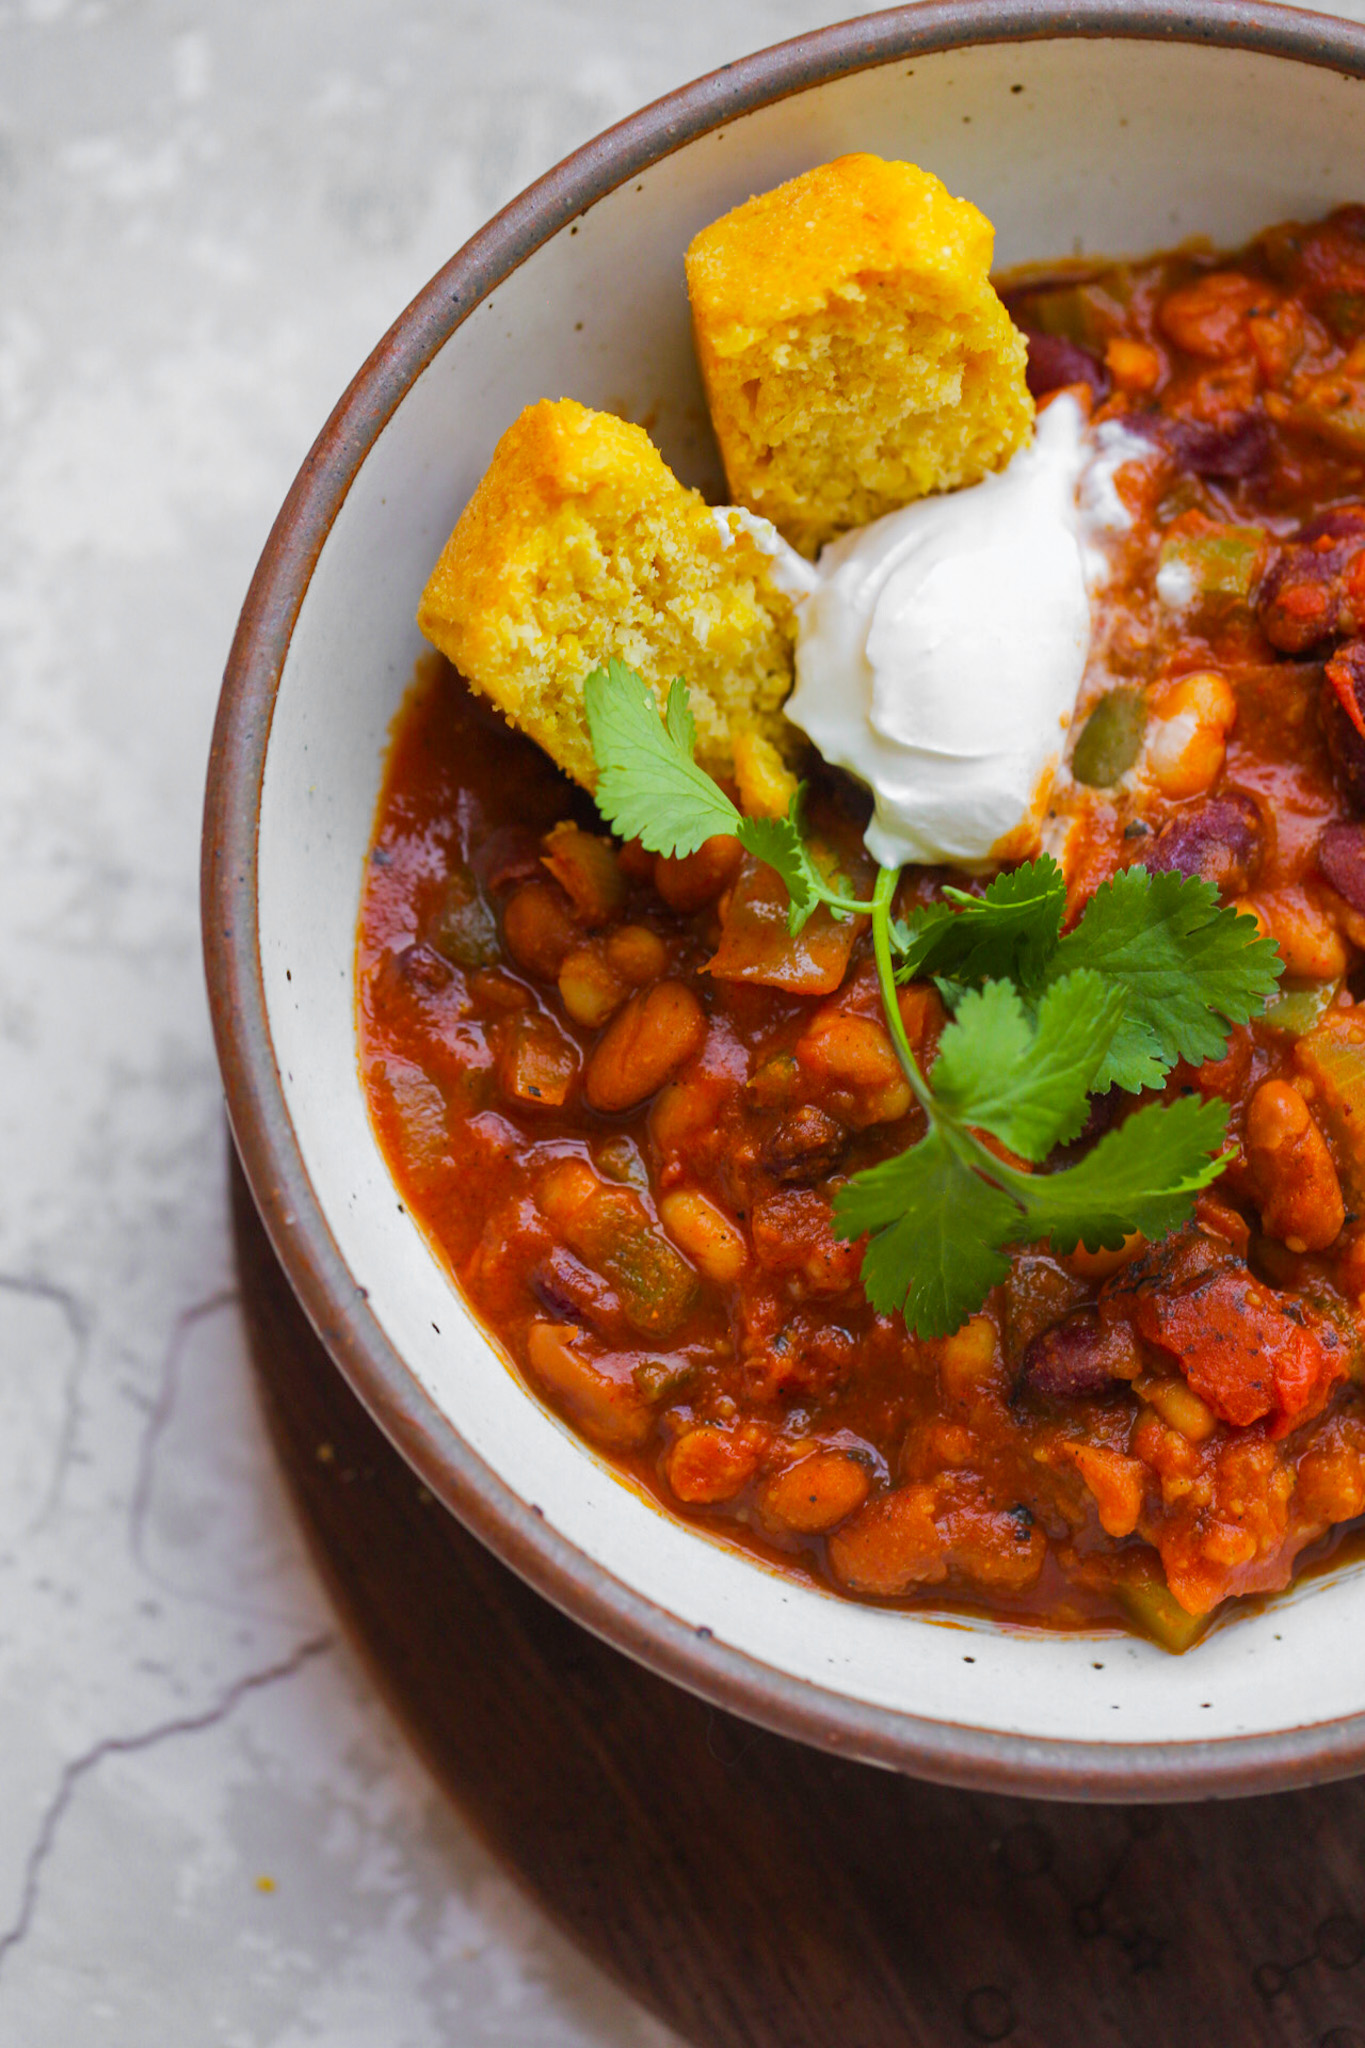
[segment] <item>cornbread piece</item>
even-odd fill
[[[687,273],[699,356],[733,499],[770,519],[793,546],[812,558],[825,541],[932,492],[955,489],[1003,466],[1027,437],[1035,410],[1025,384],[1026,345],[989,282],[994,229],[973,204],[953,198],[937,179],[911,165],[860,154],[841,158],[745,203],[698,234],[687,252]]]
[[[675,479],[642,429],[569,400],[533,404],[507,430],[430,577],[417,612],[421,630],[467,680],[589,789],[597,779],[583,703],[583,678],[613,655],[636,669],[663,700],[674,676],[685,676],[698,731],[697,759],[716,777],[733,778],[735,736],[752,732],[780,746],[793,740],[779,709],[792,683],[793,605],[773,584],[770,561],[736,518],[725,518]]]

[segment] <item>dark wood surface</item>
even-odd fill
[[[1253,1801],[1157,1808],[1070,1807],[953,1792],[827,1757],[718,1712],[638,1668],[535,1596],[433,1502],[345,1386],[298,1309],[234,1167],[234,1219],[248,1327],[271,1428],[298,1507],[341,1611],[430,1766],[477,1830],[574,1941],[697,2048],[900,2048],[1001,2041],[1032,2048],[1365,2048],[1365,1781]]]

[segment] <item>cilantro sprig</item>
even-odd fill
[[[1092,1094],[1116,1087],[1135,1094],[1159,1086],[1178,1060],[1196,1063],[1221,1055],[1231,1028],[1260,1012],[1282,969],[1277,948],[1202,881],[1130,867],[1096,891],[1073,931],[1062,935],[1067,890],[1060,868],[1046,856],[998,877],[978,896],[957,889],[904,923],[891,915],[899,872],[883,868],[867,902],[844,894],[818,863],[803,834],[799,791],[784,819],[746,819],[695,760],[696,732],[683,680],[673,682],[662,720],[654,694],[630,668],[614,660],[585,682],[587,716],[599,773],[596,802],[610,825],[655,853],[688,854],[716,833],[732,834],[788,886],[790,929],[796,934],[822,903],[837,916],[868,914],[887,1027],[927,1128],[917,1144],[849,1178],[834,1196],[835,1227],[847,1241],[867,1238],[861,1277],[870,1302],[882,1313],[897,1311],[923,1337],[957,1329],[1008,1271],[1007,1246],[1047,1240],[1056,1251],[1115,1249],[1134,1230],[1156,1239],[1187,1218],[1196,1194],[1223,1172],[1226,1107],[1192,1097],[1138,1107],[1071,1166],[1034,1172],[1083,1131]],[[921,1071],[899,1012],[896,983],[932,975],[951,997],[953,1010],[930,1078]]]

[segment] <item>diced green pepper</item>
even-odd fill
[[[1132,766],[1140,752],[1146,721],[1144,694],[1138,689],[1118,689],[1105,696],[1090,714],[1075,747],[1071,766],[1074,779],[1090,787],[1113,787]]]
[[[635,1141],[623,1133],[612,1133],[594,1141],[591,1150],[592,1159],[599,1172],[607,1178],[645,1192],[649,1186],[648,1169]]]
[[[1359,1010],[1328,1009],[1317,1023],[1299,1039],[1295,1051],[1295,1066],[1312,1081],[1314,1110],[1338,1143],[1340,1164],[1353,1201],[1365,1199],[1365,1023]]]
[[[1178,609],[1209,606],[1224,607],[1248,604],[1267,552],[1267,535],[1262,528],[1227,524],[1167,534],[1161,545],[1158,561],[1158,595]]]
[[[628,1322],[643,1334],[661,1341],[673,1333],[692,1307],[699,1290],[698,1277],[667,1240],[647,1222],[637,1197],[626,1189],[601,1188],[574,1212],[563,1227],[571,1249],[608,1280],[618,1293]]]
[[[1173,1654],[1182,1654],[1197,1641],[1209,1625],[1210,1615],[1191,1615],[1176,1600],[1166,1584],[1154,1573],[1143,1573],[1128,1579],[1117,1588],[1118,1598],[1133,1622],[1159,1646]]]
[[[1304,1035],[1314,1027],[1332,1006],[1341,988],[1340,979],[1288,986],[1281,984],[1283,993],[1265,1009],[1263,1021],[1272,1028],[1296,1037]]]
[[[493,911],[482,895],[472,871],[462,864],[451,870],[432,923],[430,941],[434,948],[460,968],[470,969],[491,965],[498,958],[498,935]]]
[[[1115,270],[1083,283],[1062,285],[1027,293],[1012,301],[1017,317],[1024,325],[1050,335],[1060,336],[1102,355],[1106,341],[1123,327],[1130,286],[1123,270]]]
[[[683,1358],[650,1358],[639,1360],[632,1369],[632,1377],[637,1390],[646,1401],[653,1405],[673,1396],[692,1378],[696,1369],[694,1361]]]

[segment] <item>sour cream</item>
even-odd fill
[[[797,600],[796,685],[784,709],[830,763],[848,771],[870,788],[876,805],[865,843],[882,865],[949,863],[971,868],[1034,851],[1087,661],[1091,635],[1091,593],[1108,575],[1105,536],[1128,523],[1112,477],[1123,461],[1150,451],[1121,430],[1090,435],[1077,400],[1062,393],[1040,415],[1033,440],[1003,471],[959,492],[927,498],[839,539],[812,566],[787,549],[767,522],[744,517],[743,525],[772,557],[783,587]]]

